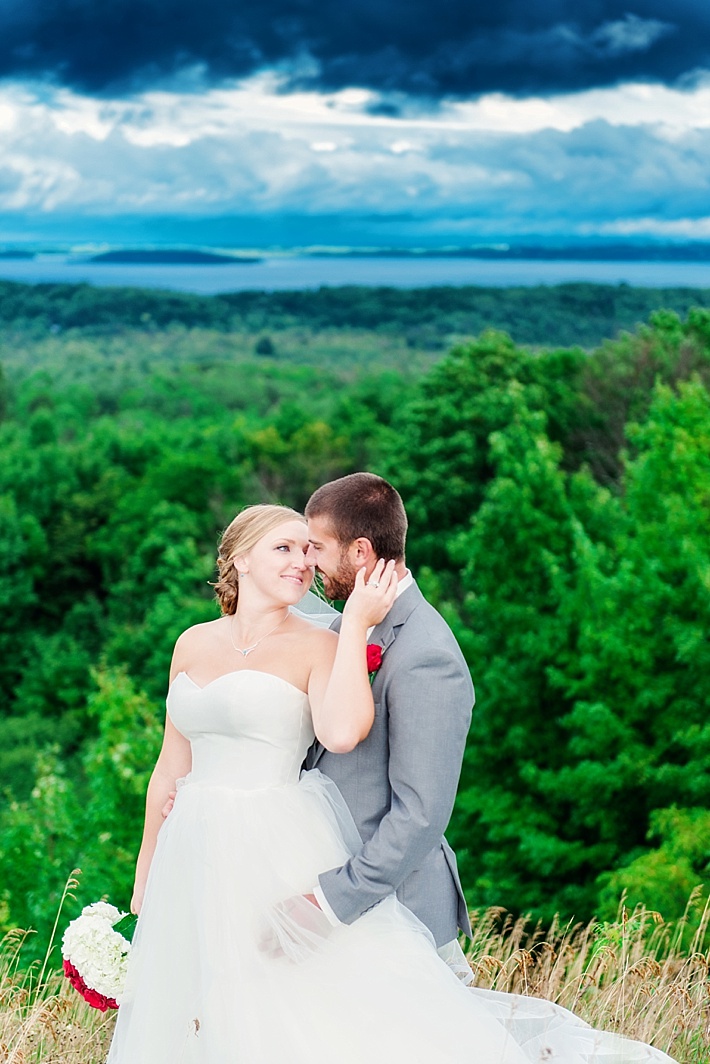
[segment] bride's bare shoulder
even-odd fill
[[[301,617],[294,617],[292,621],[291,633],[294,638],[294,646],[300,647],[301,651],[316,657],[326,653],[334,654],[337,643],[337,634],[329,629],[318,626]]]
[[[337,633],[329,629],[317,628],[312,625],[312,631],[309,636],[314,645],[318,647],[335,647],[337,643],[338,637]]]
[[[176,652],[198,647],[204,644],[211,644],[216,634],[221,632],[225,627],[225,616],[213,620],[196,624],[183,631],[176,640],[175,647]]]
[[[307,635],[308,656],[312,667],[318,664],[324,664],[332,661],[335,655],[338,639],[337,633],[328,629],[318,628],[309,625],[313,630]]]

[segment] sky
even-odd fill
[[[526,241],[557,242],[710,240],[710,5],[707,0],[566,0],[319,0],[0,0],[0,241],[179,242],[249,246],[274,244],[445,245]]]

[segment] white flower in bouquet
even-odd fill
[[[89,1004],[104,1011],[108,1008],[118,1008],[124,987],[131,943],[113,926],[128,915],[106,902],[97,902],[85,907],[81,915],[69,924],[63,936],[62,943],[63,968],[67,977]]]

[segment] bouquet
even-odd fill
[[[106,902],[98,902],[84,907],[80,916],[71,922],[64,933],[62,941],[63,971],[72,985],[91,1006],[102,1011],[118,1008],[124,987],[131,943],[113,926],[128,916]]]

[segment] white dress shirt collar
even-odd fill
[[[395,599],[397,598],[415,582],[410,570],[407,569],[405,575],[399,579]],[[369,639],[376,626],[371,626],[367,632],[367,638]]]

